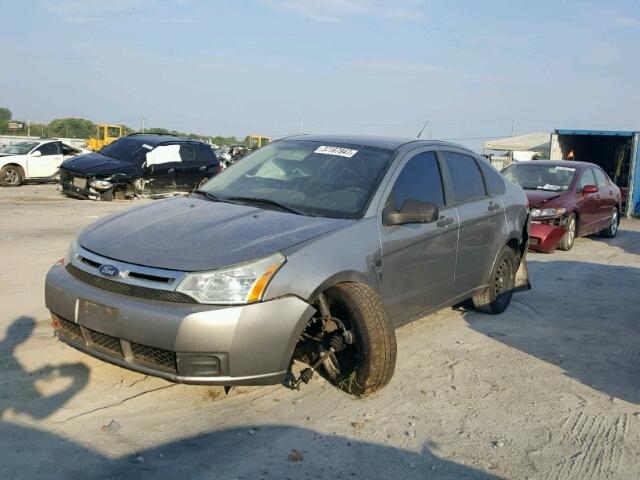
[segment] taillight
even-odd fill
[[[223,167],[221,163],[220,163],[219,162],[216,168],[216,174],[220,173],[221,171],[222,173]]]

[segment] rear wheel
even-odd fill
[[[619,213],[617,208],[614,208],[611,216],[611,220],[609,226],[605,229],[599,232],[602,237],[609,238],[613,238],[617,235],[619,224]]]
[[[565,227],[566,231],[559,243],[558,248],[561,250],[567,251],[572,248],[575,240],[576,230],[576,218],[574,214],[571,214],[566,221]]]
[[[490,277],[488,286],[482,293],[475,295],[472,299],[475,308],[482,312],[492,314],[500,314],[507,308],[511,300],[515,283],[516,267],[516,257],[514,251],[507,246],[504,246],[499,255]]]
[[[17,186],[21,185],[24,179],[24,174],[22,168],[16,165],[7,165],[0,170],[0,185],[4,187],[10,187]]]

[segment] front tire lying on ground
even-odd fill
[[[324,361],[322,366],[326,377],[339,388],[354,395],[368,395],[384,387],[390,380],[394,371],[397,352],[396,337],[385,306],[376,292],[364,284],[349,282],[330,287],[323,295],[328,309],[329,316],[319,317],[307,327],[305,334],[311,341],[312,349],[320,351],[314,353],[316,359],[330,348],[338,336],[340,342],[346,339],[343,349],[332,354]],[[319,311],[321,316],[323,307]]]
[[[516,257],[514,252],[509,246],[504,246],[500,252],[490,275],[488,287],[482,292],[471,298],[476,309],[482,312],[490,314],[499,314],[505,311],[510,303],[513,293],[517,268],[516,267]]]

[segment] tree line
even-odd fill
[[[80,118],[63,118],[55,119],[46,124],[40,123],[31,123],[29,126],[26,121],[13,119],[12,113],[8,108],[0,107],[0,134],[7,135],[7,134],[26,135],[30,133],[31,136],[44,137],[53,137],[87,139],[96,135],[96,124],[89,120]],[[188,133],[165,129],[166,128],[146,128],[145,132],[169,134],[191,139],[201,140],[221,145],[228,145],[242,143],[235,137],[214,136],[192,133]],[[23,124],[23,128],[19,130],[9,130],[9,124],[13,122]],[[123,125],[126,134],[135,132],[135,130]]]

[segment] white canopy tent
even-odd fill
[[[511,151],[549,152],[550,148],[550,134],[543,132],[538,132],[492,140],[484,143],[484,148],[492,150]]]

